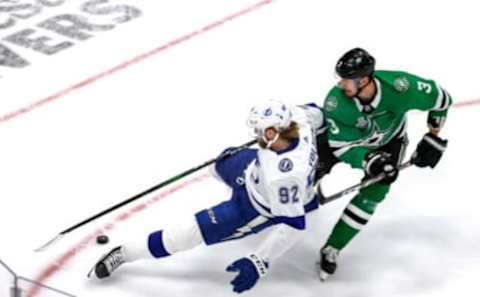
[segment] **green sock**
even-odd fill
[[[342,216],[333,229],[327,241],[327,244],[339,250],[341,250],[354,238],[367,223],[374,212],[377,206],[385,197],[389,190],[389,186],[387,185],[375,184],[373,185],[361,190],[352,200],[345,209]]]
[[[355,229],[348,225],[342,220],[339,220],[335,226],[327,242],[327,245],[331,246],[339,250],[342,250],[350,241],[355,235],[359,233],[360,230]]]

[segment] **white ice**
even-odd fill
[[[45,252],[34,253],[33,249],[64,229],[108,207],[215,156],[225,147],[240,144],[250,139],[244,119],[251,104],[271,98],[282,99],[290,103],[321,102],[335,81],[333,67],[340,54],[353,47],[362,46],[376,56],[379,69],[398,69],[435,79],[449,91],[456,102],[478,98],[480,94],[479,70],[478,11],[474,1],[351,1],[277,0],[255,11],[202,34],[30,112],[0,125],[0,258],[23,276],[34,278],[79,241],[132,205],[76,230]],[[436,170],[411,168],[405,170],[367,227],[341,254],[338,272],[324,284],[319,282],[313,268],[317,254],[349,198],[325,206],[309,217],[305,239],[272,265],[268,276],[245,296],[423,296],[479,296],[480,250],[478,179],[478,104],[467,107],[452,108],[442,135],[450,140],[449,147]],[[121,268],[112,278],[101,282],[86,279],[86,274],[99,256],[114,245],[180,221],[198,211],[228,198],[228,192],[212,177],[178,191],[118,225],[108,234],[112,241],[108,246],[89,245],[47,280],[46,284],[80,296],[146,297],[151,296],[234,296],[229,283],[233,275],[224,271],[228,264],[254,250],[268,232],[242,240],[209,247],[204,246],[163,260],[138,262]],[[255,3],[251,0],[224,1],[214,0],[195,1],[179,0],[135,4],[144,10],[144,16],[109,33],[103,33],[58,56],[39,59],[34,66],[20,74],[11,73],[0,80],[1,94],[0,113],[4,114],[48,95]],[[340,164],[326,180],[326,192],[332,193],[359,180],[361,173]],[[426,129],[425,113],[412,113],[409,118],[410,153]],[[45,291],[38,296],[49,296]]]

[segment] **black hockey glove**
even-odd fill
[[[418,144],[416,150],[413,154],[412,159],[414,164],[419,167],[425,167],[429,166],[433,169],[439,161],[441,157],[447,146],[448,141],[441,138],[431,133],[427,133]]]
[[[377,176],[382,173],[386,173],[384,179],[380,180],[379,183],[384,184],[391,184],[397,179],[398,175],[398,170],[395,163],[392,159],[390,154],[382,151],[376,151],[370,153],[366,155],[363,164],[364,170],[367,176],[373,177]]]

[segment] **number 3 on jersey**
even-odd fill
[[[299,201],[299,199],[297,195],[298,191],[298,186],[295,185],[290,188],[284,187],[279,188],[279,190],[280,202],[285,204],[288,203],[295,203]]]
[[[417,83],[417,87],[419,91],[422,91],[426,93],[426,94],[430,94],[432,90],[432,85],[428,83],[419,81]]]

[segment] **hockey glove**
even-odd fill
[[[235,278],[230,282],[233,286],[233,291],[237,293],[241,293],[252,288],[257,282],[259,278],[265,276],[267,272],[268,268],[268,263],[264,261],[259,257],[253,254],[252,254],[247,257],[242,258],[234,262],[229,266],[227,267],[226,271],[231,272],[239,272]]]
[[[447,146],[448,141],[441,138],[431,133],[427,133],[418,144],[416,150],[413,155],[412,158],[414,164],[419,167],[425,167],[429,166],[433,169],[439,161],[441,157]]]
[[[391,184],[397,179],[398,175],[398,170],[395,163],[392,159],[390,154],[382,151],[375,151],[367,154],[363,162],[364,171],[368,176],[373,177],[377,176],[382,173],[385,173],[385,177],[378,183],[385,184]]]

